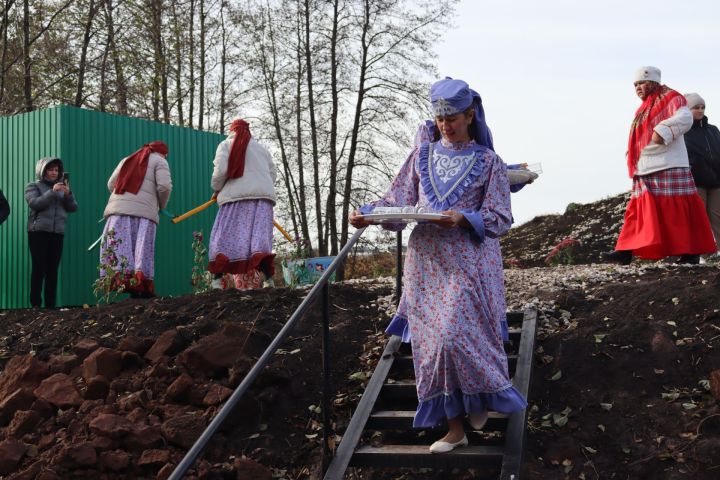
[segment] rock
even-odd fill
[[[162,425],[161,429],[164,436],[169,443],[185,449],[189,449],[204,430],[205,426],[205,420],[200,414],[184,414],[183,415],[168,418]]]
[[[41,415],[32,410],[18,410],[15,414],[7,429],[7,432],[9,436],[20,438],[24,435],[33,431],[42,420]]]
[[[194,384],[194,379],[187,374],[183,373],[174,380],[173,382],[168,388],[165,396],[175,401],[187,401],[188,395]]]
[[[654,353],[662,356],[669,355],[674,355],[679,351],[673,340],[667,335],[663,332],[658,331],[654,335],[651,341],[651,348]]]
[[[127,413],[126,417],[131,423],[136,424],[144,424],[147,418],[147,414],[143,408],[138,407]]]
[[[37,397],[46,401],[60,408],[66,408],[78,406],[82,403],[82,399],[77,390],[72,380],[68,375],[62,373],[58,373],[52,375],[41,382],[39,386],[33,392]]]
[[[124,440],[124,444],[129,450],[136,451],[141,451],[161,446],[165,443],[162,434],[158,428],[152,426],[142,425],[134,425],[131,431]]]
[[[97,349],[86,358],[83,362],[83,378],[89,379],[99,375],[103,375],[106,379],[111,380],[118,376],[122,369],[122,357],[119,351],[102,347]]]
[[[37,480],[41,478],[39,474],[43,466],[41,462],[35,462],[23,470],[14,474],[10,478],[13,480]]]
[[[91,421],[89,426],[91,431],[98,435],[106,436],[114,439],[121,438],[132,432],[133,425],[124,417],[112,414],[101,414]]]
[[[140,369],[144,367],[146,362],[140,355],[134,352],[128,351],[122,351],[121,354],[121,363],[123,369],[134,370]]]
[[[100,346],[97,341],[90,339],[86,338],[78,341],[72,348],[73,352],[78,355],[80,359],[84,359],[88,356]]]
[[[170,476],[174,470],[175,466],[173,464],[167,463],[159,470],[157,476],[156,475],[156,480],[167,480]]]
[[[140,390],[140,391],[132,393],[122,397],[118,401],[118,405],[120,409],[126,411],[130,411],[138,407],[145,408],[150,400],[149,394],[144,390]]]
[[[720,401],[720,370],[715,370],[710,373],[709,380],[712,394],[716,400]]]
[[[166,355],[173,355],[182,348],[182,342],[177,330],[169,330],[162,333],[150,349],[144,355],[146,359],[152,363],[156,363],[160,358]]]
[[[108,437],[104,436],[93,436],[90,440],[90,442],[95,449],[102,452],[110,450],[119,447],[119,442]]]
[[[100,463],[102,468],[116,472],[126,469],[130,463],[130,454],[121,450],[114,450],[100,453]]]
[[[73,354],[67,354],[63,355],[56,355],[51,357],[48,362],[48,368],[51,373],[64,373],[69,374],[72,370],[74,368],[80,364],[80,360],[78,356]]]
[[[117,350],[123,352],[132,352],[137,354],[141,356],[145,354],[153,344],[153,340],[146,338],[141,339],[131,334],[129,334],[122,338],[116,347]]]
[[[62,448],[59,454],[60,464],[66,468],[94,466],[97,464],[97,454],[93,445],[89,442],[82,442],[76,444],[68,445]]]
[[[11,439],[1,442],[0,443],[0,475],[6,475],[11,473],[16,469],[26,452],[26,446],[18,440]]]
[[[32,403],[36,398],[31,389],[25,388],[18,388],[5,398],[0,404],[0,425],[6,425],[18,410],[27,408],[27,405]]]
[[[43,419],[48,419],[54,415],[56,411],[55,407],[50,403],[45,400],[41,399],[37,399],[31,403],[31,410],[38,412]]]
[[[236,471],[236,480],[273,480],[272,471],[263,465],[253,460],[246,458],[239,458],[234,461],[234,467]]]
[[[191,372],[196,372],[212,376],[225,372],[231,367],[244,347],[247,332],[243,330],[226,326],[222,331],[200,339],[197,343],[182,352],[176,359],[181,363]]]
[[[146,377],[152,379],[159,379],[166,378],[172,376],[172,373],[166,364],[168,363],[169,357],[162,356],[157,360],[155,365],[146,372]]]
[[[109,380],[104,375],[96,375],[87,380],[86,390],[84,397],[88,400],[97,400],[106,398],[109,392],[110,386]]]
[[[5,366],[0,378],[0,402],[4,401],[6,397],[20,388],[25,388],[33,390],[39,385],[42,380],[48,376],[48,369],[46,364],[38,360],[33,355],[25,355],[21,356],[16,356],[10,359]]]
[[[206,406],[212,406],[219,405],[232,395],[233,390],[218,384],[212,384],[209,388],[206,394],[203,399],[202,404]]]
[[[166,450],[153,449],[143,451],[138,462],[138,466],[158,466],[163,465],[170,461],[170,452]]]

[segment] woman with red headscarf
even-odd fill
[[[267,286],[271,286],[274,272],[274,255],[272,251],[273,209],[276,199],[274,184],[276,177],[276,169],[269,151],[251,136],[248,122],[236,120],[231,124],[229,137],[219,144],[216,153],[211,184],[220,207],[210,237],[208,270],[214,275],[213,288],[222,288],[222,276],[227,273],[247,278],[262,272]]]
[[[109,179],[108,186],[111,194],[104,212],[106,223],[103,233],[105,237],[111,229],[115,235],[103,241],[100,256],[102,264],[107,264],[111,256],[115,256],[122,267],[120,282],[133,298],[145,298],[154,296],[154,243],[159,216],[158,212],[166,207],[172,188],[169,166],[167,160],[168,146],[158,140],[144,146],[120,162]],[[100,271],[101,276],[105,276],[106,271]]]
[[[687,101],[681,94],[661,83],[661,72],[657,67],[642,67],[636,72],[634,84],[637,95],[642,101],[632,124],[628,144],[627,163],[629,176],[634,181],[631,198],[626,210],[624,222],[614,251],[604,255],[607,260],[628,265],[634,256],[644,259],[655,260],[670,256],[680,256],[679,263],[698,263],[700,254],[715,252],[716,247],[702,201],[698,195],[689,166],[688,155],[682,136],[692,127],[693,118],[687,106]]]

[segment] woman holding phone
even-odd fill
[[[56,308],[57,275],[62,253],[67,213],[77,211],[78,205],[68,185],[63,180],[67,181],[67,175],[64,171],[62,159],[54,157],[45,157],[36,162],[36,181],[27,184],[25,188],[25,199],[30,209],[28,220],[28,238],[32,262],[30,301],[32,308],[40,308],[44,285],[44,308]]]

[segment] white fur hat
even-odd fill
[[[635,73],[634,77],[633,82],[646,81],[653,81],[659,83],[661,82],[661,71],[657,67],[649,66],[645,66],[639,68]]]
[[[699,94],[695,93],[689,93],[684,95],[686,99],[688,104],[687,107],[691,109],[696,106],[699,105],[705,105],[705,101],[704,100]]]

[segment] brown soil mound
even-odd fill
[[[539,216],[517,227],[511,229],[501,240],[506,267],[522,268],[546,265],[545,258],[559,243],[568,238],[576,240],[580,243],[569,250],[570,257],[559,263],[582,264],[596,263],[601,261],[600,253],[612,250],[623,223],[625,208],[629,199],[629,194],[621,194],[588,204],[570,204],[562,215],[551,215]]]
[[[306,292],[279,289],[246,292],[228,291],[192,296],[146,300],[127,300],[108,306],[52,311],[13,310],[0,313],[0,343],[4,369],[0,377],[0,477],[13,479],[98,478],[166,478],[199,434],[298,305]],[[306,478],[316,466],[320,439],[321,361],[320,318],[317,312],[309,312],[232,416],[228,425],[213,440],[191,478],[238,478]],[[364,342],[380,330],[377,298],[392,293],[384,284],[360,288],[333,286],[331,302],[334,377],[338,393],[335,404],[340,429],[349,420],[349,404],[356,401],[363,385],[348,376],[372,360],[376,352],[364,352]]]

